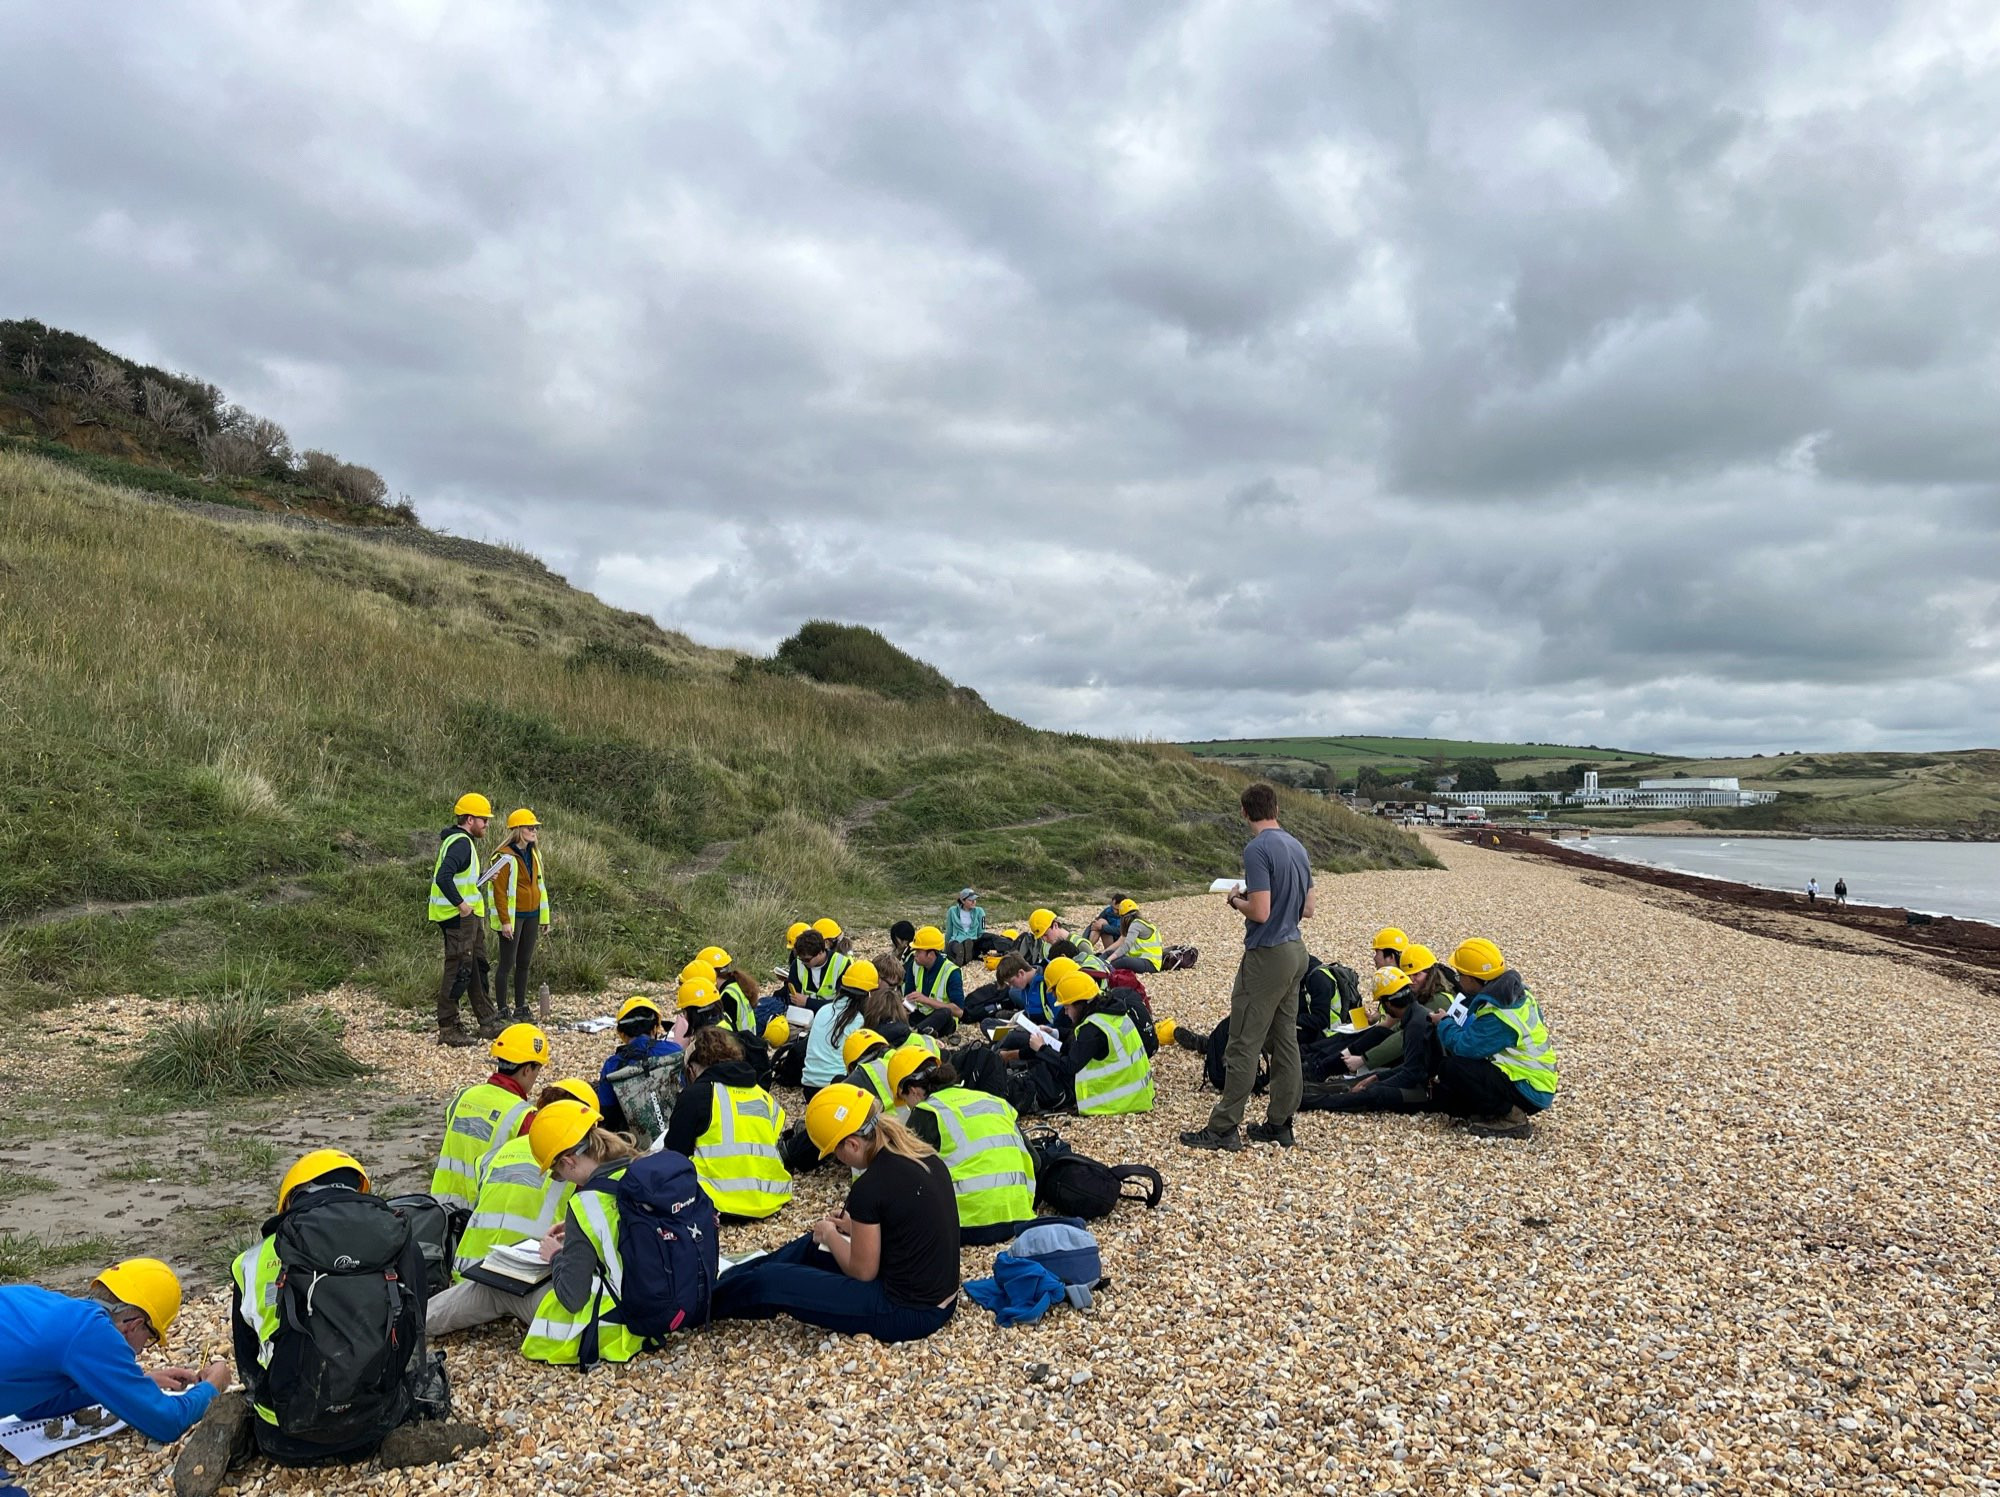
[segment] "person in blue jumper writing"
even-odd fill
[[[87,1297],[72,1297],[27,1284],[0,1287],[0,1415],[33,1420],[57,1417],[97,1403],[153,1440],[169,1444],[188,1432],[233,1378],[229,1363],[218,1359],[199,1372],[169,1366],[149,1372],[140,1367],[138,1353],[163,1342],[182,1305],[182,1289],[172,1269],[155,1258],[134,1258],[110,1266],[94,1279]]]
[[[1434,1108],[1468,1121],[1469,1130],[1484,1137],[1529,1137],[1533,1118],[1553,1104],[1558,1084],[1557,1056],[1538,1003],[1492,941],[1476,937],[1458,945],[1448,964],[1456,975],[1461,999],[1437,1019],[1437,1033],[1442,1055],[1433,1093]]]

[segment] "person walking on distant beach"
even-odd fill
[[[1806,894],[1809,904],[1816,904],[1819,887],[1816,877],[1810,877],[1806,886]]]
[[[1835,905],[1845,907],[1848,897],[1848,888],[1843,877],[1837,880],[1833,890],[1833,894]]]
[[[1243,1146],[1239,1125],[1258,1075],[1260,1054],[1271,1055],[1267,1120],[1246,1130],[1254,1142],[1293,1146],[1292,1120],[1303,1091],[1297,1028],[1298,995],[1310,961],[1298,924],[1314,914],[1315,900],[1309,857],[1301,843],[1278,825],[1276,791],[1268,784],[1256,783],[1243,790],[1240,810],[1255,832],[1244,851],[1245,890],[1228,894],[1228,904],[1245,917],[1244,954],[1232,989],[1224,1091],[1204,1127],[1179,1135],[1184,1146],[1235,1152]]]

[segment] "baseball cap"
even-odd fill
[[[961,901],[965,899],[977,897],[976,891],[971,888],[962,888],[957,897]]]

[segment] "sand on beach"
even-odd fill
[[[1434,840],[1448,869],[1325,878],[1308,945],[1365,971],[1369,934],[1394,923],[1443,953],[1468,934],[1495,938],[1540,998],[1561,1056],[1562,1096],[1527,1143],[1472,1141],[1436,1118],[1301,1116],[1298,1149],[1191,1154],[1174,1137],[1207,1116],[1197,1057],[1169,1048],[1158,1058],[1159,1109],[1148,1117],[1056,1121],[1082,1153],[1159,1166],[1169,1185],[1160,1211],[1127,1207],[1097,1226],[1111,1283],[1093,1314],[1057,1310],[1038,1326],[1004,1330],[970,1303],[930,1341],[892,1349],[783,1322],[713,1326],[627,1366],[578,1375],[521,1361],[518,1326],[495,1327],[445,1341],[458,1414],[500,1430],[497,1444],[434,1470],[240,1471],[237,1491],[300,1493],[945,1492],[949,1493],[1967,1491],[2000,1483],[1994,1299],[2000,1067],[1991,998],[1884,957],[1824,952],[1716,925],[1558,864]],[[1149,906],[1168,939],[1202,947],[1200,967],[1148,981],[1156,1012],[1205,1027],[1225,1013],[1241,925],[1216,895]],[[29,1474],[32,1492],[160,1491],[171,1455],[127,1435],[49,1460]],[[443,1097],[478,1065],[388,1032],[356,1044],[404,1092]],[[730,1230],[725,1252],[782,1242],[837,1200],[842,1184],[822,1169],[775,1222]],[[227,1351],[227,1296],[215,1291],[191,1304],[173,1336],[178,1361]],[[558,1034],[558,1070],[595,1072],[602,1038]],[[994,1248],[965,1253],[967,1277],[990,1272]]]

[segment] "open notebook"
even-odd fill
[[[70,1414],[30,1421],[13,1418],[0,1419],[0,1447],[24,1467],[51,1454],[112,1435],[128,1428],[125,1422],[98,1405],[91,1405]]]
[[[532,1239],[519,1242],[500,1244],[490,1250],[482,1261],[464,1271],[466,1278],[512,1294],[524,1294],[547,1282],[553,1273],[550,1265],[542,1260],[538,1243]]]

